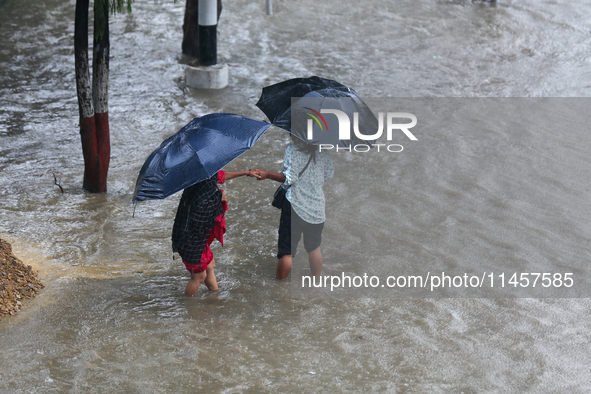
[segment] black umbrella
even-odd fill
[[[134,201],[165,198],[187,187],[209,178],[219,171],[226,165],[250,148],[271,125],[266,122],[259,121],[239,115],[224,113],[216,113],[194,119],[174,135],[165,140],[148,158],[141,169],[137,181],[133,197]]]
[[[357,93],[352,89],[335,81],[315,76],[305,78],[296,78],[288,80],[272,85],[263,88],[261,96],[256,106],[261,109],[272,123],[275,124],[275,119],[291,107],[291,99],[294,97],[302,97],[311,92],[327,89],[327,95],[331,90],[354,94],[357,97]]]
[[[256,105],[266,114],[272,124],[285,130],[305,141],[314,144],[327,144],[338,145],[342,147],[364,143],[371,143],[376,140],[358,138],[354,132],[356,125],[361,135],[374,135],[378,128],[378,120],[367,105],[362,101],[354,90],[337,82],[317,77],[296,78],[263,88],[263,92],[260,99]],[[322,111],[334,109],[344,112],[349,118],[350,139],[341,139],[339,133],[339,124],[335,115],[322,116]],[[313,119],[313,136],[311,139],[308,131],[308,119]],[[356,112],[358,117],[358,123],[353,123]],[[292,98],[300,98],[292,105]]]

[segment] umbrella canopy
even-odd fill
[[[287,130],[293,135],[306,142],[313,145],[328,144],[335,146],[344,147],[360,144],[373,144],[376,139],[371,137],[378,129],[378,120],[369,108],[358,96],[340,91],[331,91],[332,96],[323,96],[327,91],[323,90],[311,92],[295,102],[290,109],[277,118],[277,123],[284,125],[290,124]],[[342,120],[331,110],[337,110],[347,115],[345,124],[341,124]],[[355,129],[362,135],[362,139],[356,135]],[[313,128],[310,132],[310,123]]]
[[[374,135],[378,128],[378,120],[367,105],[362,101],[354,90],[337,82],[317,77],[299,78],[286,81],[264,88],[260,99],[256,105],[266,114],[272,124],[285,130],[306,142],[317,145],[322,144],[330,144],[344,147],[361,143],[371,143],[376,140],[357,138],[354,132],[354,113],[358,114],[357,128],[362,135]],[[337,117],[333,115],[321,116],[321,111],[330,109],[342,111],[348,116],[349,120],[350,139],[340,139],[339,124]],[[313,139],[308,134],[308,122],[309,118],[314,118],[313,127]],[[292,98],[300,98],[293,104]]]
[[[256,106],[263,111],[270,121],[275,125],[279,126],[275,123],[275,119],[280,116],[291,107],[293,97],[303,97],[307,94],[313,91],[325,90],[325,94],[330,94],[324,97],[332,97],[329,92],[336,91],[340,91],[357,96],[357,93],[352,89],[335,81],[315,76],[305,78],[297,78],[288,80],[272,85],[263,88],[261,96]]]
[[[189,186],[211,177],[225,166],[250,148],[271,125],[266,122],[259,121],[239,115],[226,113],[216,113],[194,119],[175,134],[164,141],[147,159],[141,169],[137,181],[132,201],[139,201],[153,199],[163,199]]]

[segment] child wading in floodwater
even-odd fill
[[[219,171],[214,176],[189,187],[184,190],[177,210],[172,233],[172,242],[173,252],[178,252],[191,276],[185,290],[185,296],[194,296],[198,291],[200,286],[203,282],[210,291],[217,291],[218,287],[214,271],[215,261],[209,245],[216,239],[223,245],[223,235],[226,231],[225,216],[227,209],[227,198],[223,190],[219,189],[217,185],[234,178],[248,175],[249,171]]]

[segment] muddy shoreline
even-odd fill
[[[13,315],[20,311],[23,305],[23,301],[34,297],[44,286],[38,278],[37,273],[28,265],[26,265],[13,254],[11,244],[0,238],[0,320],[5,316]]]

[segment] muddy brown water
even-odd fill
[[[266,16],[264,2],[237,1],[225,4],[219,27],[219,58],[230,65],[230,87],[219,91],[194,91],[185,87],[180,52],[183,5],[179,2],[135,2],[132,14],[111,18],[110,112],[112,152],[108,194],[91,196],[81,189],[83,164],[79,138],[73,64],[74,2],[0,0],[0,235],[13,243],[16,255],[39,268],[47,288],[18,315],[0,322],[0,391],[8,393],[42,392],[245,392],[406,392],[410,393],[483,392],[589,392],[589,299],[498,298],[402,299],[293,299],[291,283],[274,281],[277,213],[269,204],[275,185],[236,178],[225,187],[231,200],[226,247],[215,247],[220,292],[211,295],[203,290],[194,299],[181,297],[187,274],[170,252],[170,231],[179,196],[138,204],[134,214],[130,198],[140,166],[155,147],[194,117],[213,112],[234,112],[264,120],[255,105],[262,86],[295,76],[320,75],[343,82],[367,97],[589,97],[590,4],[585,1],[498,1],[495,6],[484,2],[434,0],[342,2],[274,1],[274,15]],[[391,239],[394,256],[423,254],[449,263],[456,251],[467,260],[481,249],[463,249],[456,236],[479,237],[476,245],[492,251],[511,251],[512,244],[498,233],[531,238],[531,250],[538,259],[548,254],[563,266],[589,261],[588,137],[557,128],[555,132],[521,136],[520,147],[538,147],[517,160],[534,204],[507,203],[514,186],[493,182],[494,177],[475,177],[472,165],[496,175],[504,151],[486,144],[509,139],[510,133],[463,139],[444,131],[420,145],[389,168],[383,186],[396,196],[397,217],[408,231]],[[273,127],[255,147],[231,164],[229,169],[278,168],[287,136]],[[490,217],[502,218],[493,231],[485,231],[480,221],[469,219],[474,205],[488,203]],[[345,188],[362,189],[367,182],[336,173],[330,196],[336,202]],[[455,203],[445,217],[437,210],[441,191]],[[396,168],[422,168],[411,173],[423,179],[414,185]],[[357,168],[355,159],[340,157],[336,169]],[[544,217],[536,213],[545,203],[555,209],[556,215]],[[447,141],[455,150],[426,151]],[[442,231],[433,245],[429,227]],[[362,238],[351,224],[348,239]],[[63,195],[54,183],[54,173],[64,189]],[[327,258],[327,271],[338,265]],[[482,190],[500,198],[487,199]],[[327,234],[340,234],[335,226]]]

